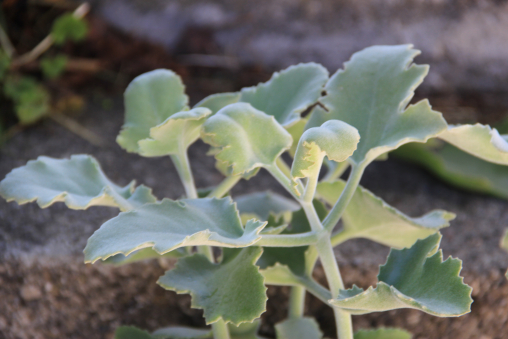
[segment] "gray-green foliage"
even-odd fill
[[[485,127],[448,127],[441,114],[432,110],[427,100],[408,106],[414,90],[422,81],[429,68],[411,63],[419,51],[404,46],[375,46],[356,53],[346,65],[329,79],[326,69],[314,63],[297,65],[275,74],[268,82],[233,93],[222,93],[207,97],[191,108],[180,76],[169,70],[153,70],[134,79],[125,92],[126,121],[116,141],[126,150],[147,157],[170,156],[185,187],[186,197],[178,200],[156,199],[149,188],[132,184],[122,187],[109,180],[93,158],[81,155],[62,160],[43,157],[11,172],[0,184],[0,192],[6,199],[24,203],[36,200],[42,208],[60,200],[72,208],[80,209],[95,205],[116,206],[123,212],[103,224],[89,239],[84,252],[86,262],[102,261],[117,265],[164,256],[178,262],[157,281],[164,289],[191,294],[191,307],[203,309],[205,320],[212,328],[166,327],[151,333],[130,327],[119,327],[116,339],[182,339],[186,338],[259,339],[259,317],[266,309],[266,285],[291,285],[289,317],[275,326],[278,339],[320,339],[323,335],[316,321],[303,315],[306,290],[334,309],[338,337],[342,339],[411,338],[409,333],[396,329],[362,330],[353,335],[351,315],[402,308],[415,308],[437,316],[451,317],[470,312],[471,288],[463,283],[460,273],[461,263],[458,259],[442,260],[439,231],[455,217],[453,213],[437,210],[416,218],[407,216],[358,185],[364,170],[369,163],[404,144],[412,142],[424,143],[430,138],[440,138],[474,155],[501,166],[504,162],[506,138]],[[385,265],[381,266],[377,286],[365,290],[345,287],[332,249],[345,241],[359,237],[393,247]],[[214,188],[196,190],[186,150],[199,138],[212,146],[209,154],[215,156],[218,168],[227,177]],[[287,192],[287,197],[272,192],[258,192],[232,197],[227,194],[238,181],[256,175],[260,168],[266,169]],[[329,288],[315,280],[312,273],[319,258],[325,271]],[[336,179],[349,165],[353,166],[347,182]],[[319,176],[324,160],[331,172],[320,183]],[[290,166],[280,157],[285,151],[294,159]],[[334,226],[341,218],[343,228],[333,233]],[[482,146],[489,149],[488,156],[481,152]],[[306,110],[310,112],[304,119],[300,115]]]

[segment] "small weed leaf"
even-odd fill
[[[60,45],[69,40],[77,42],[82,40],[86,37],[88,30],[87,25],[85,21],[69,13],[61,16],[54,21],[51,33],[51,37],[52,37],[55,44]]]

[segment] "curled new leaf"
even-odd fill
[[[338,162],[344,161],[351,156],[356,149],[360,138],[357,129],[341,121],[335,120],[330,120],[317,127],[311,128],[304,132],[299,141],[291,171],[291,175],[293,179],[307,177],[319,174],[323,159],[326,155],[330,161],[331,160]]]
[[[452,126],[437,136],[449,143],[462,150],[486,161],[502,165],[508,165],[508,143],[505,137],[500,135],[496,129],[492,129],[489,125],[474,124],[476,125],[466,125]]]
[[[385,265],[381,266],[378,276],[379,281],[375,289],[371,287],[364,291],[356,286],[349,290],[342,290],[337,298],[330,301],[331,304],[354,314],[363,314],[403,308],[413,308],[436,316],[445,317],[459,316],[469,312],[472,301],[471,296],[472,289],[467,285],[463,283],[463,279],[459,275],[462,264],[460,260],[449,258],[443,262],[441,250],[437,251],[441,238],[440,234],[434,234],[423,240],[419,240],[410,248],[399,250],[392,249]]]
[[[205,120],[212,112],[206,108],[195,108],[191,110],[175,113],[162,123],[150,129],[150,137],[139,141],[139,153],[144,156],[148,157],[179,154],[183,150],[187,148],[198,139],[201,127]]]
[[[354,238],[366,238],[391,247],[401,248],[413,245],[416,240],[425,238],[437,232],[442,228],[449,226],[449,221],[455,219],[455,214],[441,210],[432,211],[418,218],[411,218],[389,205],[369,191],[359,186],[353,196],[343,215],[343,229],[332,238],[332,243]],[[317,191],[321,198],[331,205],[335,204],[346,184],[343,180],[339,180],[332,183],[324,182],[318,184]]]
[[[357,128],[361,136],[358,148],[350,159],[356,164],[372,162],[378,156],[409,142],[425,142],[428,138],[436,136],[445,129],[447,125],[441,114],[432,110],[427,100],[421,101],[406,108],[414,93],[414,89],[421,83],[428,70],[427,66],[410,64],[419,51],[412,49],[410,45],[398,46],[375,46],[367,48],[354,54],[349,62],[345,63],[345,68],[335,73],[330,79],[325,87],[327,94],[321,101],[329,111],[316,108],[309,120],[307,128],[319,126],[325,121],[335,119],[343,121]]]
[[[276,334],[277,339],[320,339],[324,336],[320,329],[318,324],[314,318],[303,317],[301,318],[289,318],[282,322],[275,325]]]
[[[146,204],[132,211],[121,214],[102,225],[89,239],[85,248],[85,262],[94,262],[100,259],[105,259],[119,253],[127,256],[137,250],[150,247],[160,254],[164,254],[180,247],[204,245],[227,247],[245,247],[253,244],[260,239],[259,234],[266,223],[250,220],[244,230],[237,210],[229,197],[221,199],[187,199],[176,201],[165,199],[158,203]]]
[[[157,281],[165,289],[173,290],[179,293],[190,293],[192,297],[192,307],[203,309],[207,324],[213,323],[221,319],[228,323],[239,324],[245,322],[250,322],[257,318],[264,312],[267,299],[264,279],[255,263],[261,254],[263,250],[257,246],[243,249],[224,249],[222,262],[218,264],[211,263],[205,256],[198,254],[179,260],[175,269],[169,271]]]
[[[205,142],[220,149],[215,155],[218,160],[226,163],[231,169],[231,175],[243,174],[260,167],[273,165],[278,157],[291,146],[292,140],[291,136],[273,117],[266,114],[245,103],[235,103],[227,106],[208,119],[203,126],[202,137]]]
[[[134,182],[124,187],[119,186],[111,182],[102,171],[96,159],[87,155],[74,155],[69,159],[55,159],[43,156],[28,162],[25,166],[12,170],[0,184],[0,194],[8,201],[15,201],[20,204],[36,201],[41,208],[45,208],[56,202],[64,202],[70,209],[85,209],[91,206],[106,206],[119,207],[124,211],[146,203],[152,203],[157,200],[152,194],[150,189],[142,185],[134,189]]]
[[[124,102],[126,111],[125,116],[125,122],[120,133],[117,138],[118,144],[129,152],[139,152],[138,145],[139,141],[150,137],[150,129],[160,124],[174,114],[188,109],[188,98],[184,93],[184,86],[179,76],[169,70],[159,69],[141,75],[135,78],[129,85],[124,94]]]
[[[265,83],[261,83],[256,86],[242,89],[241,94],[240,101],[249,103],[255,108],[275,117],[280,124],[287,127],[298,121],[301,113],[316,102],[320,97],[324,85],[328,79],[328,71],[321,65],[314,63],[306,63],[292,66],[280,72],[274,73],[271,79]]]

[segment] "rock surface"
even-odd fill
[[[0,339],[66,338],[71,339],[110,338],[118,324],[133,324],[150,330],[173,324],[204,326],[199,310],[190,310],[190,298],[165,291],[154,282],[173,263],[162,260],[135,264],[119,268],[98,264],[84,266],[81,252],[88,237],[105,221],[118,213],[115,209],[94,207],[87,211],[71,211],[59,203],[43,211],[34,204],[20,206],[0,200]],[[508,281],[502,276],[508,266],[508,254],[499,249],[499,240],[508,223],[508,201],[458,191],[434,179],[418,168],[391,160],[376,163],[367,169],[361,184],[411,216],[417,216],[437,207],[455,212],[459,217],[443,233],[442,247],[446,256],[450,255],[463,259],[465,282],[474,287],[472,313],[461,318],[439,319],[416,311],[404,310],[354,317],[355,327],[399,326],[414,332],[415,338],[442,339],[502,339],[508,327]],[[133,179],[153,188],[156,196],[176,198],[183,194],[175,169],[167,158],[144,158],[123,152],[113,141],[123,121],[121,103],[118,99],[112,111],[92,104],[83,115],[77,118],[80,124],[107,140],[108,144],[103,147],[93,146],[49,119],[17,135],[0,149],[0,178],[4,177],[9,171],[42,154],[60,158],[79,153],[89,153],[97,158],[110,178],[123,186]],[[346,283],[366,287],[374,283],[378,265],[385,261],[388,249],[367,241],[348,241],[336,251]],[[222,177],[213,169],[214,159],[204,155],[208,147],[198,143],[189,151],[198,187],[206,187],[219,183]],[[265,334],[273,335],[273,324],[284,317],[288,291],[283,288],[271,288],[268,293],[271,298],[262,329]],[[315,316],[327,335],[334,337],[333,316],[330,309],[309,296],[307,312]],[[263,172],[259,176],[235,187],[233,194],[270,189],[283,193],[273,179]],[[315,274],[323,281],[323,273],[318,269]]]
[[[434,0],[430,1],[412,0],[350,0],[340,1],[270,0],[248,1],[226,0],[160,0],[154,1],[124,0],[94,0],[94,4],[101,15],[114,26],[163,45],[169,49],[184,54],[181,59],[188,62],[210,63],[230,67],[240,64],[259,64],[277,70],[295,63],[313,61],[322,63],[334,73],[354,52],[374,44],[413,44],[423,52],[418,62],[434,65],[424,87],[441,91],[459,90],[470,91],[508,91],[508,3],[504,1],[486,0]],[[222,56],[218,58],[197,58],[188,54],[212,54]]]

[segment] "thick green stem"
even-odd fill
[[[304,246],[311,245],[317,243],[318,239],[318,233],[314,231],[309,232],[296,234],[267,235],[262,235],[262,238],[255,244],[256,246],[271,247],[287,247]]]
[[[329,182],[333,182],[337,180],[347,169],[349,165],[348,161],[342,161],[344,162],[337,163],[336,167],[331,171],[327,172],[322,181]]]
[[[358,186],[364,170],[365,166],[361,165],[359,166],[353,166],[346,185],[344,189],[339,198],[328,215],[323,222],[323,226],[327,231],[331,232],[340,219],[343,213],[350,201],[356,190]]]
[[[212,327],[214,339],[230,339],[229,330],[227,326],[224,321],[221,319],[216,322],[212,324]],[[212,263],[215,261],[214,259],[212,247],[208,246],[199,246],[197,251],[201,254],[205,255]]]
[[[179,154],[171,155],[171,158],[176,168],[185,190],[187,198],[192,199],[197,199],[198,197],[194,181],[189,162],[186,150],[181,150]]]
[[[296,188],[294,187],[293,183],[290,178],[285,175],[278,166],[274,165],[269,165],[271,166],[266,166],[265,169],[277,180],[296,200],[300,200],[300,199],[296,192]]]
[[[291,289],[289,303],[289,311],[288,318],[298,318],[303,316],[305,304],[305,297],[306,291],[304,287],[300,286],[293,286]]]
[[[228,192],[238,183],[242,176],[238,175],[234,175],[236,176],[231,176],[227,177],[217,186],[206,196],[210,198],[213,197],[220,198],[222,197]]]
[[[286,177],[291,178],[291,169],[284,160],[280,157],[276,159],[276,164],[277,166],[282,172]],[[297,189],[301,195],[302,192],[303,194],[304,188],[300,180],[297,180]]]

